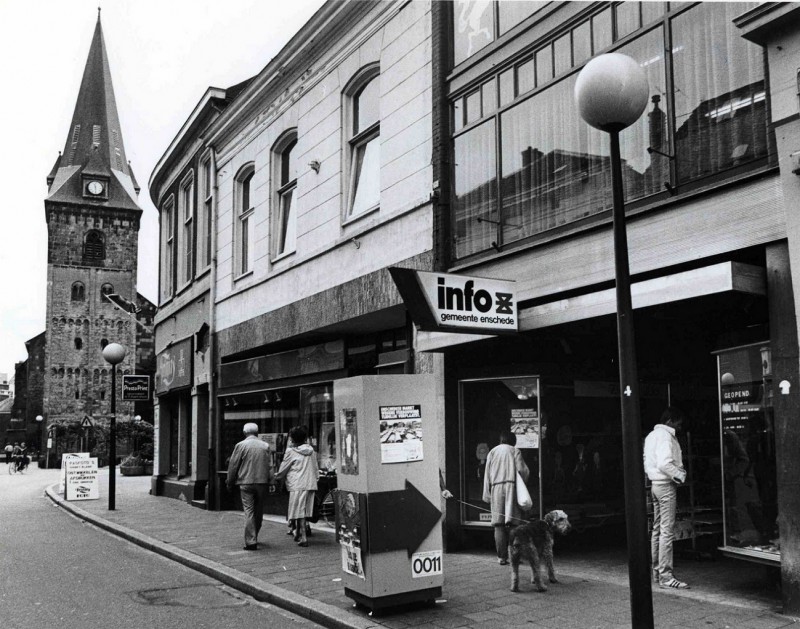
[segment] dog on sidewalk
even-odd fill
[[[509,537],[509,553],[511,569],[511,592],[519,592],[519,567],[522,560],[527,560],[531,566],[532,576],[531,581],[539,592],[543,592],[547,590],[541,579],[541,560],[543,559],[547,570],[550,583],[558,583],[553,566],[553,547],[555,534],[566,535],[571,529],[567,514],[561,510],[555,510],[546,514],[543,519],[532,519],[526,523],[511,529]]]

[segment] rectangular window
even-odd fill
[[[500,88],[499,92],[500,98],[500,106],[504,106],[514,100],[515,96],[514,85],[514,69],[510,69],[500,74],[499,78]]]
[[[212,234],[212,183],[211,160],[207,158],[201,165],[200,169],[201,175],[201,180],[200,187],[201,201],[199,205],[197,250],[198,271],[209,266],[211,262]]]
[[[612,9],[609,7],[600,13],[592,17],[592,29],[593,51],[595,55],[611,45],[612,41],[612,17],[611,13]]]
[[[474,122],[480,119],[482,114],[481,111],[481,92],[477,90],[466,96],[466,119],[467,124]]]
[[[543,1],[524,0],[504,1],[502,0],[497,3],[499,16],[499,33],[503,34],[532,15],[540,9],[544,7],[549,2]]]
[[[536,68],[537,86],[540,86],[549,81],[553,78],[552,48],[550,45],[536,52]]]
[[[165,301],[171,297],[173,292],[173,265],[174,253],[173,202],[171,197],[162,208],[160,218],[161,222],[162,244],[161,279],[161,293],[162,301]]]
[[[496,152],[495,121],[492,119],[457,137],[454,142],[455,173],[454,252],[457,258],[490,248],[495,237],[498,222],[496,178]]]
[[[180,213],[182,220],[182,231],[180,239],[180,244],[181,254],[179,264],[180,281],[185,284],[192,280],[194,271],[194,183],[191,177],[181,183],[179,202]]]
[[[679,183],[715,174],[726,169],[766,157],[768,153],[766,91],[763,48],[741,37],[732,26],[732,20],[747,10],[750,4],[718,3],[702,3],[673,19],[673,67],[675,94],[676,163]]]
[[[457,0],[453,6],[454,62],[457,65],[485,47],[495,39],[495,24],[494,3],[490,0]]]
[[[628,1],[617,5],[615,9],[616,13],[616,40],[621,39],[637,30],[640,26],[640,6],[641,2],[635,1]]]
[[[483,84],[482,89],[482,104],[483,108],[482,115],[488,115],[497,110],[497,84],[495,78]]]
[[[535,71],[533,58],[532,58],[517,66],[517,77],[518,93],[523,94],[534,89],[535,87]]]
[[[577,27],[572,31],[573,57],[574,65],[579,65],[591,57],[591,23],[587,21]]]
[[[569,70],[572,66],[572,57],[571,34],[567,33],[554,42],[555,77]]]

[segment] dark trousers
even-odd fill
[[[268,488],[268,484],[248,484],[246,485],[239,485],[242,505],[245,516],[245,529],[244,536],[246,545],[255,545],[261,528],[263,519],[264,501]]]

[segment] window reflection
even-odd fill
[[[721,3],[711,7],[704,4],[676,18],[673,30],[673,54],[675,93],[675,118],[678,179],[682,182],[714,174],[724,169],[765,157],[768,151],[765,129],[767,112],[762,49],[731,30],[730,24],[745,8],[740,5]]]
[[[456,65],[479,51],[494,40],[494,17],[493,2],[489,0],[457,0],[453,8],[454,14],[454,60]]]

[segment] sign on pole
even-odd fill
[[[150,398],[150,375],[122,375],[122,401],[148,401]]]
[[[92,428],[93,424],[90,417],[86,414],[81,421],[81,425],[80,423],[81,428]]]
[[[98,466],[98,459],[94,457],[90,458],[83,458],[71,457],[66,460],[65,471],[66,475],[65,484],[65,499],[73,501],[76,500],[86,500],[99,499]]]

